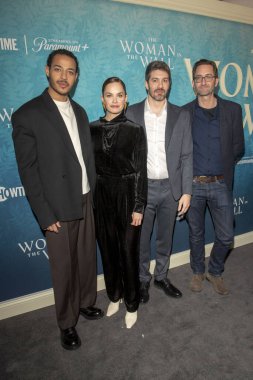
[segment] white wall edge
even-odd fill
[[[50,306],[54,304],[54,297],[52,289],[48,289],[43,291],[2,302],[0,302],[0,320],[4,319],[39,309],[45,307]],[[174,268],[189,263],[189,250],[181,252],[171,255],[170,268]],[[234,248],[236,248],[248,244],[253,243],[253,231],[240,235],[236,236],[234,240]],[[97,287],[98,291],[105,289],[104,276],[99,274],[97,277]],[[210,255],[212,243],[205,246],[206,252],[206,258]],[[154,270],[155,261],[152,259],[150,269],[152,274]]]
[[[147,0],[111,0],[111,1],[152,7],[165,9],[200,15],[222,19],[230,21],[240,22],[248,24],[253,24],[253,9],[249,7],[228,3],[222,1],[214,0]]]

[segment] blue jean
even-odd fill
[[[189,227],[190,249],[190,263],[194,274],[201,274],[205,273],[205,217],[206,207],[208,207],[212,218],[215,232],[215,238],[210,257],[208,267],[208,272],[215,276],[220,276],[224,270],[224,262],[232,244],[234,235],[233,226],[234,217],[233,212],[233,206],[232,191],[229,191],[223,179],[218,181],[209,183],[203,183],[193,182],[193,193],[191,201],[191,205],[187,215]]]

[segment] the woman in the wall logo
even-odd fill
[[[126,55],[128,60],[136,61],[140,60],[144,68],[152,61],[157,60],[166,62],[172,71],[174,68],[174,63],[177,58],[181,58],[182,54],[178,51],[176,45],[173,43],[164,43],[160,41],[154,37],[148,37],[147,41],[137,40],[119,40],[121,47],[123,51]]]
[[[2,111],[0,111],[0,123],[3,124],[4,127],[10,128],[12,127],[11,122],[11,117],[14,110],[14,108],[12,107],[10,108],[2,108]]]
[[[248,201],[245,196],[239,196],[235,198],[234,199],[233,203],[234,207],[234,215],[239,215],[243,214],[244,208],[245,207],[247,208]]]
[[[18,243],[18,245],[23,254],[27,255],[28,258],[31,258],[43,255],[48,259],[49,259],[46,249],[46,240],[42,238],[38,238],[40,239],[34,240],[26,241]]]

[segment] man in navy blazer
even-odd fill
[[[152,277],[149,270],[150,262],[150,243],[155,217],[157,222],[156,239],[156,263],[154,273],[154,285],[164,291],[166,295],[180,299],[182,293],[167,279],[174,227],[177,213],[182,216],[189,209],[192,189],[192,143],[189,113],[170,103],[167,100],[171,85],[171,76],[170,69],[164,61],[153,61],[147,66],[145,74],[145,84],[148,96],[145,100],[128,108],[127,117],[131,120],[143,126],[146,134],[148,146],[147,166],[148,176],[148,198],[143,221],[140,243],[140,301],[144,303],[148,302],[150,281]]]
[[[244,150],[244,139],[241,106],[237,103],[225,100],[215,95],[214,91],[218,84],[218,71],[215,62],[203,58],[193,65],[193,88],[197,98],[183,107],[191,112],[191,119],[193,142],[193,191],[190,210],[187,215],[190,237],[190,258],[193,275],[190,285],[191,291],[200,292],[203,288],[203,281],[205,277],[205,211],[208,206],[214,224],[215,238],[208,265],[208,272],[205,278],[212,283],[215,292],[225,296],[229,291],[224,282],[222,275],[225,260],[232,244],[234,235],[233,228],[233,203],[232,190],[235,164],[242,157]]]
[[[26,103],[15,112],[12,117],[14,144],[20,177],[25,189],[28,200],[41,228],[45,231],[54,292],[57,322],[61,332],[61,343],[64,348],[70,350],[76,349],[81,345],[81,341],[75,329],[80,313],[88,319],[97,319],[103,317],[103,312],[93,306],[96,299],[96,250],[92,201],[96,175],[88,120],[85,110],[70,98],[69,94],[78,77],[79,71],[77,58],[70,52],[64,49],[52,51],[48,58],[45,71],[49,82],[49,87],[39,96]]]

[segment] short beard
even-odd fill
[[[149,91],[148,93],[151,98],[157,101],[165,101],[163,100],[167,99],[169,93],[169,89],[168,91],[163,94],[165,95],[160,95],[159,97],[153,96]]]

